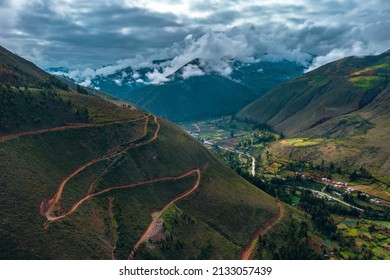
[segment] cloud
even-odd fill
[[[182,76],[184,79],[188,79],[190,77],[197,76],[201,76],[205,74],[204,72],[195,65],[194,65],[191,64],[184,67],[183,66],[182,72]]]
[[[232,71],[230,64],[230,59],[237,59],[243,61],[253,62],[256,60],[252,57],[255,49],[248,45],[244,37],[240,35],[229,36],[225,33],[208,32],[196,40],[192,35],[188,35],[181,44],[174,44],[169,50],[174,58],[170,61],[168,65],[160,70],[155,69],[150,73],[147,76],[151,83],[156,84],[168,81],[168,77],[187,64],[195,59],[199,59],[202,64],[202,68],[207,72],[215,72],[221,75],[228,76]],[[183,68],[183,77],[188,78],[192,75],[198,76],[205,73],[196,66],[189,65]]]
[[[160,72],[156,69],[155,69],[152,71],[147,73],[146,76],[149,80],[149,83],[152,84],[160,84],[169,81],[169,78],[166,77],[169,76],[164,73],[166,72]]]
[[[231,71],[230,59],[236,59],[252,63],[258,59],[274,61],[285,59],[298,62],[312,69],[329,61],[347,55],[358,55],[373,54],[386,51],[390,46],[390,2],[386,0],[353,1],[349,0],[208,0],[120,0],[104,1],[86,0],[82,1],[70,0],[14,0],[0,2],[0,44],[45,68],[63,66],[70,69],[69,75],[86,84],[97,76],[106,76],[114,74],[127,67],[132,67],[134,71],[144,68],[152,68],[147,76],[133,77],[134,80],[150,78],[150,82],[163,82],[172,73],[197,57],[205,63],[198,69],[204,72],[212,71],[228,77]],[[156,66],[152,60],[170,58],[174,60]],[[195,69],[187,69],[186,75],[201,73]],[[313,59],[313,65],[308,65]]]
[[[307,72],[311,71],[323,65],[336,60],[349,56],[354,56],[359,55],[364,51],[363,44],[362,42],[355,42],[352,47],[347,49],[334,49],[325,55],[321,56],[315,57],[312,64],[304,71]]]

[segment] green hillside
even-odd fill
[[[248,119],[262,123],[266,122],[278,130],[284,132],[288,135],[295,135],[312,128],[332,118],[358,110],[370,104],[386,87],[390,74],[390,57],[388,52],[377,56],[359,57],[349,57],[330,63],[279,86],[269,92],[265,95],[241,110],[237,115],[241,118]]]
[[[332,162],[352,169],[363,166],[380,177],[390,177],[389,153],[390,149],[388,138],[390,132],[388,124],[390,109],[389,97],[390,53],[388,51],[378,56],[356,57],[349,57],[328,64],[284,84],[276,88],[243,109],[236,115],[240,118],[260,123],[268,123],[276,130],[296,139],[285,140],[274,143],[270,150],[277,157],[319,162],[324,159],[328,163]],[[322,140],[312,144],[297,144],[301,138],[313,138]]]
[[[36,127],[26,124],[21,131],[17,129],[0,136],[0,259],[160,259],[238,259],[255,231],[267,224],[277,215],[281,215],[280,204],[273,198],[244,180],[225,165],[197,141],[173,124],[165,120],[126,106],[119,106],[94,96],[64,90],[52,85],[53,99],[45,99],[47,105],[18,110],[19,118],[28,120],[33,113],[42,120],[49,112],[54,116],[53,109],[57,101],[72,104],[71,108],[85,108],[89,119],[82,123],[58,124],[53,121],[49,127]],[[6,101],[14,95],[23,94],[23,98],[41,101],[36,80],[32,79],[25,92],[13,89],[18,85],[7,81],[0,86],[7,89],[7,95],[0,95]],[[23,99],[13,98],[17,108],[24,108]],[[294,219],[297,223],[304,217],[298,214]],[[44,80],[46,75],[38,76],[38,81]],[[22,77],[24,72],[14,72]],[[13,65],[10,59],[7,65]],[[24,69],[21,63],[18,69]]]

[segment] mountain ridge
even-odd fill
[[[270,146],[270,152],[278,157],[317,162],[321,160],[348,168],[353,168],[357,169],[363,166],[377,176],[382,177],[390,177],[390,169],[388,137],[389,133],[388,120],[390,116],[390,90],[389,86],[390,68],[390,51],[375,56],[357,57],[349,57],[332,62],[283,84],[270,91],[265,95],[244,108],[237,114],[238,118],[271,125],[274,129],[287,135],[290,139],[279,141]],[[317,139],[310,145],[296,145],[295,139]]]

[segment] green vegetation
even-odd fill
[[[280,141],[279,143],[282,145],[290,145],[294,147],[301,147],[318,145],[324,142],[326,140],[319,138],[293,138],[289,139],[285,139]]]
[[[296,136],[304,131],[312,129],[334,118],[362,108],[370,104],[381,91],[385,89],[388,82],[389,73],[388,69],[389,61],[388,52],[381,55],[364,58],[346,58],[326,65],[287,82],[277,87],[244,108],[236,116],[243,120],[247,119],[259,123],[266,123],[272,126],[276,131],[282,131],[289,136]]]
[[[172,218],[170,233],[163,237],[161,250],[147,248],[148,252],[163,258],[174,258],[173,253],[178,249],[176,257],[187,258],[236,258],[254,230],[263,224],[277,212],[277,205],[268,196],[245,181],[226,167],[197,142],[169,122],[159,119],[161,126],[157,139],[148,144],[126,150],[129,144],[142,136],[145,119],[143,112],[122,106],[117,106],[90,95],[80,94],[53,84],[53,92],[41,91],[37,81],[55,80],[29,63],[30,71],[22,72],[24,60],[19,60],[10,54],[10,60],[18,60],[18,66],[11,69],[21,77],[32,82],[21,92],[8,80],[11,87],[2,86],[6,94],[2,95],[4,102],[14,101],[21,118],[27,120],[34,111],[39,117],[50,115],[61,118],[61,104],[76,116],[78,107],[89,111],[90,126],[25,135],[0,143],[0,153],[2,160],[0,164],[0,233],[1,259],[108,259],[113,255],[118,258],[127,258],[130,251],[150,222],[152,213],[159,210],[174,197],[190,188],[194,183],[194,176],[179,180],[140,185],[133,188],[111,191],[84,202],[71,214],[57,221],[45,223],[46,219],[39,211],[41,202],[52,197],[56,192],[61,181],[79,167],[92,160],[102,159],[116,151],[124,151],[116,158],[99,161],[82,170],[65,185],[60,202],[56,206],[53,215],[65,212],[69,207],[82,198],[90,191],[94,192],[119,184],[126,184],[164,177],[177,176],[195,168],[202,168],[201,186],[194,194],[178,202],[179,216],[177,225]],[[146,136],[140,139],[138,143],[150,138],[158,126],[150,118]],[[31,108],[23,103],[27,98],[40,105]],[[37,128],[26,123],[25,129],[30,131]],[[65,118],[64,122],[82,120]]]
[[[385,200],[379,200],[379,204],[371,203],[378,200],[377,195],[382,196],[388,188],[381,188],[382,183],[363,167],[356,169],[346,168],[342,165],[318,159],[314,161],[280,158],[269,152],[275,141],[281,145],[297,148],[305,147],[310,148],[320,146],[326,143],[343,143],[339,140],[319,138],[292,138],[283,139],[271,130],[257,130],[250,123],[240,122],[233,118],[223,118],[203,123],[196,123],[197,127],[189,123],[183,126],[192,133],[198,133],[209,141],[213,141],[213,129],[227,138],[215,143],[229,143],[233,146],[230,151],[215,145],[208,144],[213,151],[231,167],[234,171],[259,188],[278,199],[297,208],[306,212],[309,218],[304,220],[301,215],[295,216],[295,220],[275,225],[279,232],[272,232],[272,238],[266,235],[260,239],[257,255],[258,258],[284,259],[289,258],[295,259],[326,258],[350,258],[354,259],[367,258],[366,254],[359,254],[354,247],[355,242],[360,242],[360,231],[369,233],[368,227],[353,228],[349,231],[345,231],[344,224],[339,223],[338,216],[349,217],[357,221],[365,219],[388,220],[390,213]],[[325,176],[334,182],[347,182],[355,191],[337,188],[332,185],[326,186],[322,180]],[[248,153],[256,157],[256,177],[251,176],[251,161],[244,153]],[[374,243],[371,251],[383,258],[387,258],[389,254]],[[324,199],[325,194],[365,210],[363,212],[333,200]],[[254,141],[257,134],[272,135],[274,140],[263,139],[261,143]],[[356,189],[355,185],[372,185],[369,190],[370,194]],[[373,232],[386,236],[379,228],[372,227]],[[308,235],[303,235],[304,230],[299,227],[308,227]],[[315,194],[311,190],[323,193],[322,197]],[[281,245],[279,240],[283,240],[288,246]],[[357,226],[355,221],[351,226]],[[231,140],[235,141],[233,145]]]
[[[238,258],[240,251],[245,245],[253,231],[275,215],[277,208],[275,201],[231,171],[197,142],[169,122],[159,119],[161,126],[157,139],[145,145],[126,149],[130,144],[141,143],[153,135],[157,127],[150,116],[146,136],[142,137],[145,119],[143,112],[124,106],[117,106],[88,94],[81,94],[53,85],[53,92],[42,91],[32,82],[21,93],[17,88],[1,86],[7,93],[2,95],[5,103],[13,100],[22,120],[26,120],[33,112],[40,116],[52,115],[60,119],[61,104],[76,116],[84,116],[78,108],[88,112],[89,126],[77,127],[20,136],[0,143],[0,155],[2,159],[0,166],[0,222],[1,226],[0,233],[1,259],[108,259],[113,255],[117,258],[126,258],[150,222],[152,213],[159,210],[176,196],[190,188],[194,183],[194,176],[151,184],[143,184],[133,188],[110,191],[83,202],[74,212],[54,222],[47,222],[39,210],[42,202],[53,197],[62,180],[82,165],[93,160],[102,159],[82,170],[68,181],[64,188],[61,198],[51,215],[64,213],[76,202],[88,194],[114,186],[179,175],[195,168],[203,169],[200,189],[176,204],[180,211],[166,213],[174,217],[166,224],[170,232],[163,236],[159,249],[144,247],[137,254],[147,251],[143,258],[152,255],[163,258],[174,258],[174,253],[181,258]],[[51,78],[33,66],[31,76],[44,81]],[[32,104],[41,104],[32,108],[22,103],[28,99],[33,99]],[[111,155],[118,150],[123,152],[107,160],[104,156]],[[26,122],[25,130],[37,129]],[[69,118],[62,122],[82,121]],[[50,125],[58,125],[54,120]]]
[[[299,260],[314,259],[323,259],[319,246],[315,242],[319,237],[315,230],[307,219],[303,218],[300,212],[291,209],[286,217],[269,232],[264,236],[260,238],[256,258],[261,259]]]
[[[328,78],[326,75],[320,76],[322,75],[317,75],[312,77],[311,76],[310,83],[311,85],[316,86],[324,86],[329,82],[330,82],[329,76]]]
[[[359,77],[354,77],[349,79],[349,83],[350,81],[354,86],[366,89],[372,89],[383,85],[386,80],[385,77],[375,76],[357,76]]]
[[[88,109],[84,106],[79,106],[74,103],[65,100],[53,91],[45,90],[41,90],[36,93],[24,90],[20,90],[16,91],[4,86],[0,84],[0,135],[4,134],[59,126],[63,126],[67,123],[75,123],[88,122],[89,118],[89,114]]]
[[[374,74],[379,75],[383,74],[388,74],[390,71],[390,63],[381,63],[383,64],[376,65],[362,69],[353,73],[352,76],[369,75],[370,75],[370,73],[374,72]]]

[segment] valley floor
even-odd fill
[[[390,230],[387,224],[390,220],[390,187],[380,179],[376,179],[365,170],[350,170],[340,166],[324,164],[319,164],[276,157],[270,148],[274,143],[298,141],[300,145],[315,145],[314,141],[325,141],[321,139],[285,139],[284,135],[276,133],[269,127],[242,122],[228,116],[215,119],[182,124],[181,127],[191,135],[217,154],[235,171],[254,184],[284,202],[302,210],[311,211],[303,207],[303,200],[307,198],[307,190],[315,201],[320,200],[325,202],[323,208],[330,212],[330,220],[334,225],[333,233],[320,231],[324,241],[319,242],[320,252],[327,258],[355,259],[368,258],[390,259]],[[258,238],[254,237],[240,257],[247,258],[257,245]],[[257,232],[259,236],[268,230],[269,223]],[[351,219],[354,223],[347,223]]]

